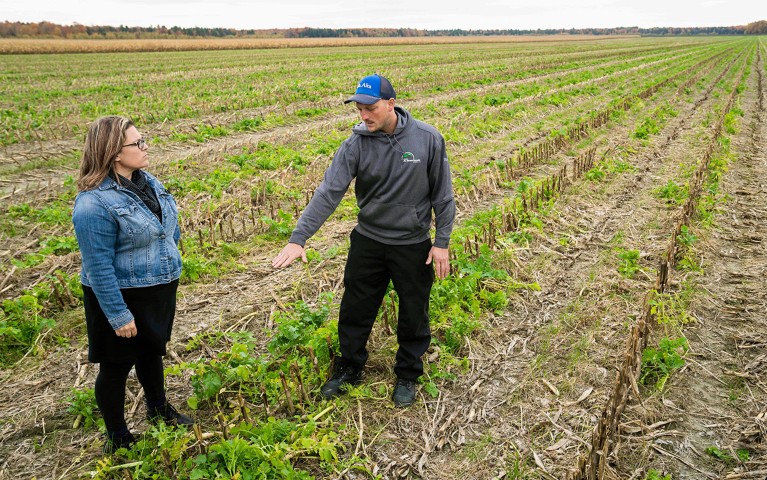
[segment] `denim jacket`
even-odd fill
[[[180,237],[177,206],[173,197],[154,176],[144,172],[158,199],[162,210],[162,223],[137,196],[108,177],[96,188],[78,193],[73,210],[73,223],[82,258],[81,283],[92,288],[111,326],[117,329],[129,323],[134,317],[125,304],[120,289],[144,287],[168,283],[180,277],[182,267],[180,254],[177,247]]]

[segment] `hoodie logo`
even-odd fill
[[[403,163],[420,163],[422,159],[415,158],[414,154],[410,152],[404,152],[402,155],[402,159]]]

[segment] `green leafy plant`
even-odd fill
[[[663,474],[657,470],[653,469],[649,469],[643,480],[672,480],[672,476],[669,474]]]
[[[26,203],[12,205],[8,207],[8,213],[11,218],[31,219],[37,222],[41,222],[50,225],[66,225],[71,222],[72,202],[76,191],[72,185],[68,185],[69,188],[64,192],[55,200],[39,207],[34,207]]]
[[[648,139],[652,135],[656,134],[660,131],[661,127],[657,121],[655,117],[650,116],[645,118],[636,128],[633,134],[634,138],[643,139],[643,140]]]
[[[0,365],[8,366],[34,347],[41,332],[54,326],[55,322],[51,319],[42,316],[43,306],[37,296],[31,293],[27,293],[15,299],[3,300],[0,312]]]
[[[191,408],[197,409],[201,401],[213,400],[228,389],[234,389],[241,384],[256,380],[258,376],[266,367],[265,359],[261,356],[256,355],[254,342],[244,337],[233,343],[228,351],[220,353],[217,357],[209,360],[185,363],[167,369],[169,374],[178,374],[185,369],[192,369],[193,373],[191,379],[194,395],[188,398],[187,402]]]
[[[222,343],[226,340],[231,342],[229,349],[218,353],[215,358],[183,363],[167,368],[169,374],[177,375],[186,370],[192,370],[191,382],[194,394],[187,400],[190,407],[197,409],[204,402],[217,402],[220,395],[232,395],[241,391],[259,392],[262,386],[269,399],[276,399],[285,394],[282,376],[296,380],[296,368],[302,380],[303,388],[320,383],[320,373],[307,356],[306,351],[311,348],[319,365],[329,366],[331,353],[330,349],[337,345],[337,328],[334,322],[327,322],[333,295],[326,293],[319,297],[317,306],[313,308],[301,301],[289,305],[288,310],[275,313],[274,320],[276,331],[267,345],[268,354],[258,354],[262,347],[250,333],[228,333],[191,340],[187,348],[197,348],[207,341]]]
[[[642,120],[636,128],[633,134],[635,138],[646,140],[652,135],[658,134],[670,117],[675,117],[679,113],[667,102],[666,102],[653,110],[652,114]]]
[[[103,419],[96,415],[98,409],[93,388],[77,389],[73,388],[65,400],[69,405],[66,411],[75,417],[74,424],[75,428],[79,427],[88,430],[94,427],[103,428]]]
[[[719,460],[726,461],[731,461],[732,457],[729,454],[715,446],[710,446],[705,449],[707,454]]]
[[[462,255],[454,261],[453,265],[455,273],[449,277],[436,283],[432,289],[430,304],[430,315],[435,325],[435,335],[449,352],[456,353],[463,344],[465,338],[479,326],[479,316],[483,310],[496,311],[502,310],[508,303],[506,289],[518,285],[510,279],[507,271],[492,267],[492,251],[485,245],[481,245],[479,256],[473,259]]]
[[[682,225],[680,233],[676,237],[677,243],[681,246],[679,253],[681,256],[677,263],[677,267],[681,270],[693,272],[702,272],[702,267],[700,261],[695,256],[692,246],[697,239],[697,237],[692,233],[687,225]]]
[[[637,172],[637,167],[623,160],[615,159],[606,162],[606,169],[608,173],[616,174],[628,172]]]
[[[177,141],[185,141],[191,138],[192,139],[199,143],[203,143],[210,138],[228,136],[229,131],[226,127],[219,125],[214,126],[202,124],[192,128],[194,133],[189,134],[176,131],[171,132],[171,139]]]
[[[291,234],[295,225],[295,221],[293,215],[289,212],[284,211],[280,209],[277,213],[277,219],[273,219],[267,216],[263,216],[261,220],[268,228],[268,233],[272,239],[287,239]]]
[[[677,261],[677,268],[683,271],[692,272],[703,272],[703,269],[699,260],[691,255],[687,254]]]
[[[301,117],[307,118],[321,115],[327,112],[329,110],[326,108],[304,108],[296,110],[295,115]]]
[[[111,463],[106,461],[98,462],[99,468],[94,476],[96,478],[123,478],[127,476],[136,479],[160,479],[189,478],[194,465],[189,456],[189,450],[194,438],[184,426],[168,426],[162,422],[156,425],[151,425],[145,433],[137,438],[137,442],[129,449],[122,449],[118,451],[119,456],[128,461],[122,468],[116,471],[111,467]],[[115,457],[107,457],[106,460]]]
[[[692,233],[687,225],[682,225],[680,234],[676,237],[679,243],[684,246],[688,247],[692,246],[695,241],[697,240],[697,236]]]
[[[663,199],[668,203],[676,205],[681,205],[688,197],[687,187],[679,186],[673,179],[669,179],[666,185],[656,188],[652,193],[657,197]]]
[[[603,166],[596,166],[591,169],[584,174],[585,178],[590,181],[595,182],[603,180],[606,176],[606,174]]]
[[[746,462],[750,460],[750,454],[749,450],[745,449],[736,449],[736,454],[738,458],[738,460],[742,462]]]
[[[684,356],[688,349],[687,338],[681,337],[676,339],[662,338],[657,348],[647,347],[642,353],[642,364],[640,378],[641,383],[647,385],[652,385],[657,391],[662,391],[666,383],[672,372],[681,368],[685,365]]]
[[[49,236],[40,241],[41,247],[39,251],[26,254],[20,260],[12,259],[11,263],[19,268],[26,268],[35,266],[41,263],[50,255],[62,256],[78,250],[78,244],[75,236]]]
[[[735,462],[735,458],[729,453],[715,446],[708,446],[705,451],[710,456],[719,460],[725,463],[731,464]],[[746,449],[737,449],[735,452],[738,461],[743,462],[750,460],[750,452]]]
[[[312,478],[307,472],[296,470],[290,460],[302,457],[316,456],[323,462],[329,463],[337,460],[340,446],[335,433],[326,429],[319,429],[314,422],[299,424],[288,421],[271,418],[266,421],[253,424],[243,423],[229,431],[233,438],[223,439],[210,446],[207,453],[196,456],[192,462],[193,467],[189,475],[189,479],[217,478],[222,474],[229,478],[297,479],[303,480]]]
[[[259,117],[253,118],[247,118],[239,121],[231,125],[232,130],[240,132],[243,131],[255,131],[264,123],[263,119]]]
[[[187,254],[182,257],[182,270],[181,283],[184,284],[192,283],[197,281],[201,278],[207,276],[217,277],[218,273],[218,269],[215,263],[208,258],[206,256],[196,252],[187,252]]]
[[[649,301],[651,314],[655,317],[658,324],[664,327],[667,332],[680,333],[683,326],[694,321],[694,319],[687,311],[688,299],[686,294],[683,290],[680,294],[661,294],[656,292]]]
[[[618,268],[619,273],[627,278],[632,278],[636,272],[640,270],[638,262],[640,258],[640,252],[637,250],[631,250],[619,249],[618,253],[618,257],[620,261]]]
[[[318,337],[322,338],[323,333],[331,334],[331,332],[321,331],[318,336],[317,331],[324,328],[327,324],[333,297],[331,293],[322,293],[318,299],[318,304],[317,308],[312,308],[303,301],[299,301],[293,304],[290,311],[276,313],[274,317],[276,332],[268,344],[268,348],[271,353],[277,355],[288,350],[295,349],[299,346],[311,346],[314,338]]]

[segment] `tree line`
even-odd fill
[[[63,38],[70,39],[169,38],[186,38],[197,37],[214,38],[237,37],[272,38],[393,37],[462,36],[534,35],[720,35],[767,34],[767,21],[761,20],[746,25],[714,27],[662,27],[646,28],[632,27],[561,29],[450,29],[431,30],[406,28],[315,28],[309,27],[281,29],[243,29],[196,27],[189,28],[158,26],[141,27],[117,26],[88,26],[75,23],[71,25],[61,25],[50,22],[16,22],[6,21],[0,22],[0,38]]]

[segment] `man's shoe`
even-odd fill
[[[395,387],[392,397],[395,407],[401,408],[409,406],[415,402],[416,388],[416,381],[398,378]]]
[[[346,364],[335,363],[332,376],[321,386],[321,393],[327,400],[338,396],[344,393],[341,387],[358,385],[361,382],[362,370]]]
[[[136,440],[134,436],[129,432],[127,433],[129,434],[116,437],[109,437],[108,435],[103,447],[103,452],[105,455],[112,454],[120,448],[124,448],[128,449],[134,444]]]
[[[164,421],[166,425],[179,426],[177,425],[191,426],[196,422],[190,417],[180,413],[170,404],[166,402],[164,406],[157,408],[147,408],[147,418],[150,423],[155,424],[159,423],[160,421]]]

